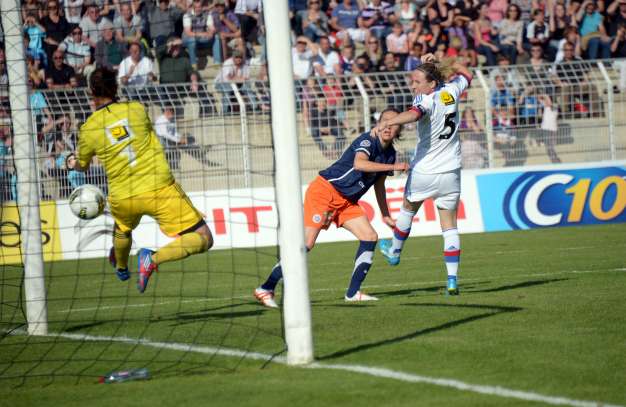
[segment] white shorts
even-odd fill
[[[448,210],[455,210],[458,205],[461,190],[460,179],[460,167],[459,169],[444,173],[434,174],[424,174],[413,171],[410,172],[405,189],[405,197],[411,202],[421,202],[429,198],[433,198],[437,208]]]

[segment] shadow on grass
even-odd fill
[[[317,307],[317,306],[325,308],[351,308],[349,307],[358,308],[366,308],[377,307],[377,305],[373,304],[369,304],[361,302],[344,302],[346,303],[336,304],[327,304],[321,303],[313,305],[312,303],[312,305]]]
[[[471,293],[482,293],[497,292],[531,287],[568,280],[567,278],[561,278],[557,279],[533,280],[514,284],[509,284],[497,287],[489,288],[478,288],[476,287],[491,283],[490,281],[478,282],[474,282],[467,284],[462,284],[460,288],[462,292]],[[407,296],[412,296],[416,295],[420,292],[432,293],[445,292],[445,282],[440,285],[420,288],[414,288],[383,292],[374,294],[380,297]]]
[[[263,309],[259,309],[257,310],[246,311],[226,312],[217,313],[211,312],[201,312],[183,315],[177,315],[171,318],[163,319],[159,321],[168,320],[178,321],[177,325],[181,325],[191,323],[198,321],[219,320],[223,320],[241,318],[245,317],[258,316],[267,312]]]
[[[425,303],[421,304],[401,304],[403,305],[421,307],[441,307],[462,308],[484,310],[490,310],[484,313],[451,321],[431,327],[420,329],[410,333],[401,336],[363,344],[318,357],[317,360],[327,360],[337,358],[383,346],[389,345],[416,338],[420,336],[453,328],[465,324],[505,313],[510,313],[522,310],[524,308],[502,306],[475,304],[446,304]]]
[[[64,332],[68,332],[70,333],[80,331],[86,329],[92,328],[98,326],[108,323],[113,322],[118,322],[116,321],[112,321],[108,320],[106,321],[96,321],[82,324],[74,325],[63,330]]]
[[[197,322],[215,320],[224,320],[248,317],[261,315],[268,310],[260,307],[254,310],[238,311],[232,311],[235,307],[248,306],[253,303],[243,302],[242,303],[232,304],[188,312],[181,312],[156,316],[141,321],[147,324],[166,322],[174,322],[174,325],[179,325]],[[138,322],[138,319],[128,318],[122,318],[87,322],[70,326],[62,330],[69,333],[78,332],[87,329],[107,324],[120,324],[130,322]],[[230,310],[226,312],[217,312],[215,311]]]
[[[445,282],[442,282],[442,284],[434,286],[428,287],[418,288],[414,288],[398,290],[381,292],[375,292],[375,295],[381,298],[385,297],[402,296],[416,296],[419,292],[432,293],[437,293],[445,291]],[[466,289],[470,289],[475,287],[480,284],[485,284],[483,283],[471,283],[473,284],[463,285],[462,288]]]
[[[517,289],[543,285],[546,284],[569,280],[566,278],[560,278],[558,279],[534,280],[522,282],[521,283],[504,285],[502,286],[493,288],[476,290],[471,290],[472,293],[480,293],[497,292]]]
[[[160,318],[158,321],[173,321],[178,322],[173,325],[179,325],[191,323],[204,320],[223,320],[241,318],[263,315],[268,309],[261,307],[257,307],[253,310],[239,311],[234,311],[234,308],[238,307],[254,305],[256,303],[250,302],[242,302],[239,303],[204,309],[200,311],[190,312],[181,312],[169,317]],[[216,312],[214,311],[229,310],[228,312]]]

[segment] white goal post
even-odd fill
[[[304,244],[302,199],[295,101],[295,92],[291,54],[290,30],[287,0],[263,0],[263,11],[265,19],[268,66],[270,83],[272,128],[274,144],[276,196],[279,213],[279,240],[281,263],[284,276],[284,322],[289,364],[305,364],[313,361],[313,347],[306,253],[306,248]]]
[[[4,33],[7,71],[9,82],[9,94],[14,142],[13,141],[15,167],[18,181],[17,186],[17,201],[20,217],[22,259],[24,267],[24,282],[25,302],[29,335],[47,335],[47,313],[45,283],[43,265],[42,237],[39,201],[39,181],[36,167],[35,136],[31,117],[27,81],[27,71],[19,3],[17,0],[1,0],[0,8]]]

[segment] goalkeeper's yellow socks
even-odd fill
[[[196,232],[191,232],[183,235],[177,239],[171,242],[167,245],[159,249],[156,253],[152,254],[152,261],[157,264],[183,259],[191,255],[204,252],[208,249],[209,242],[206,237]]]
[[[132,239],[131,234],[127,235],[123,233],[116,228],[113,233],[113,244],[117,270],[126,270],[128,267],[128,259],[131,248],[132,243]]]

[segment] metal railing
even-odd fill
[[[480,168],[565,162],[584,162],[626,158],[626,60],[584,61],[563,64],[525,65],[485,68],[475,71],[475,80],[462,98],[460,131],[464,168]],[[201,84],[197,89],[188,84],[150,86],[139,88],[121,88],[121,99],[135,99],[144,103],[154,121],[167,106],[175,111],[177,131],[190,142],[186,145],[168,144],[168,157],[178,157],[171,165],[177,178],[187,191],[272,186],[273,151],[271,138],[269,84],[264,81],[250,81],[242,84]],[[307,182],[339,156],[350,141],[375,123],[378,113],[390,106],[403,111],[412,104],[407,71],[353,76],[313,77],[296,83],[297,116],[303,182]],[[33,111],[33,121],[36,125],[40,172],[42,179],[42,198],[64,198],[71,188],[64,159],[75,147],[78,129],[93,110],[86,89],[73,89],[40,91],[48,108]],[[415,126],[405,126],[403,136],[396,146],[401,159],[409,161],[416,143]],[[104,186],[104,172],[96,164],[86,181]]]

